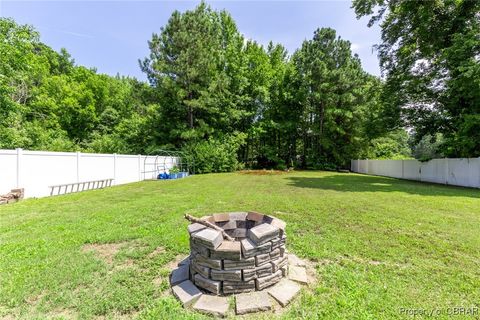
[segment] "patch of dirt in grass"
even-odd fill
[[[164,279],[164,277],[160,276],[157,277],[152,280],[152,282],[155,287],[159,287],[161,286]]]
[[[135,267],[135,263],[134,260],[130,259],[127,259],[120,264],[114,267],[114,271],[118,271],[126,269]]]
[[[98,244],[94,243],[90,244],[85,244],[82,248],[82,252],[94,252],[95,255],[103,260],[107,263],[111,265],[115,256],[123,245],[124,247],[129,242],[121,242],[119,243],[114,243]]]
[[[308,280],[308,285],[309,287],[313,287],[313,286],[317,281],[316,264],[313,262],[309,260],[305,259],[302,260],[305,261],[306,265],[307,276]]]
[[[158,247],[153,251],[149,254],[148,255],[149,258],[151,258],[163,253],[167,252],[166,251],[164,247],[158,246],[160,247]]]
[[[0,307],[0,320],[14,320],[18,318],[18,316],[13,315],[11,310],[3,310],[1,306]],[[7,313],[8,311],[8,315]]]
[[[107,316],[103,315],[99,316],[95,316],[94,318],[91,319],[100,320],[108,319],[123,320],[128,320],[137,318],[137,316],[139,313],[139,311],[133,311],[129,313],[120,314],[122,313],[116,313],[110,314]]]
[[[148,245],[140,241],[136,240],[132,240],[130,241],[125,241],[114,243],[91,243],[83,245],[82,252],[88,253],[89,252],[93,252],[97,257],[101,259],[105,262],[110,266],[114,264],[115,256],[120,253],[123,258],[128,258],[118,266],[123,267],[127,267],[133,265],[133,260],[130,258],[134,258],[143,252],[148,249]],[[154,250],[156,255],[161,252],[160,247]]]
[[[55,309],[47,314],[46,318],[49,319],[78,319],[78,316],[76,312],[70,309]]]
[[[177,255],[174,260],[171,261],[164,266],[164,268],[169,270],[170,271],[171,271],[177,267],[179,263],[188,257],[188,255],[182,254],[178,255]]]
[[[285,174],[289,172],[290,171],[272,170],[243,170],[238,172],[241,174],[254,175],[276,175]]]
[[[25,300],[27,304],[29,304],[31,306],[35,306],[42,300],[45,295],[45,292],[43,292],[37,295],[31,296],[29,297]]]
[[[125,245],[121,248],[124,249],[125,253],[130,254],[139,251],[143,251],[148,249],[149,248],[148,244],[147,244],[140,240],[134,240],[126,242],[125,241]]]
[[[8,320],[21,319],[19,318],[26,319],[67,319],[65,320],[74,319],[78,319],[78,315],[77,312],[71,309],[56,308],[46,313],[40,312],[33,307],[22,311],[27,313],[22,315],[24,316],[20,316],[21,312],[19,311],[14,311],[12,310],[7,314],[2,315],[0,312],[0,320]]]

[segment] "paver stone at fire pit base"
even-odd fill
[[[294,266],[290,266],[289,269],[289,279],[302,283],[306,284],[308,283],[308,279],[305,267]]]
[[[295,266],[306,267],[306,265],[305,261],[300,259],[299,257],[294,254],[290,253],[289,256],[288,260],[290,265]]]
[[[202,295],[202,293],[190,280],[186,280],[186,281],[172,287],[173,294],[178,298],[184,307],[190,306],[193,303]]]
[[[257,292],[247,293],[241,294],[236,296],[236,314],[240,315],[253,312],[266,311],[271,309],[271,301],[267,292],[263,291],[261,292]]]
[[[193,306],[193,309],[198,311],[202,313],[223,317],[227,314],[229,306],[228,300],[226,297],[222,297],[209,295],[202,295]]]
[[[181,260],[178,264],[178,266],[181,266],[186,264],[190,264],[191,257],[189,254],[188,256]]]
[[[172,271],[170,281],[172,286],[176,285],[184,281],[189,279],[189,268],[190,268],[189,264],[186,264],[179,266],[175,269]]]
[[[274,299],[278,301],[281,306],[284,307],[298,294],[300,290],[300,286],[294,282],[289,280],[284,279],[267,291]]]

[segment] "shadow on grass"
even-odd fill
[[[385,177],[348,174],[335,174],[322,177],[289,177],[285,179],[290,180],[290,185],[302,188],[312,188],[345,192],[401,192],[418,195],[433,196],[443,196],[468,197],[480,199],[480,190],[469,188],[443,185],[423,182],[411,181]]]

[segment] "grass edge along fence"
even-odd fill
[[[414,159],[408,160],[351,160],[351,171],[371,175],[385,176],[410,180],[467,187],[480,188],[480,158],[446,158],[442,159],[433,159],[426,162],[422,162]]]

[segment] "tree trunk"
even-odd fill
[[[190,129],[193,129],[194,127],[194,121],[193,110],[191,106],[188,106],[187,113],[188,113],[187,118],[188,116],[188,124]],[[191,92],[188,95],[188,99],[190,102],[193,98],[193,96]]]
[[[320,106],[320,117],[318,141],[318,155],[321,156],[322,148],[322,141],[323,132],[324,118],[325,108],[323,103],[321,103]]]

